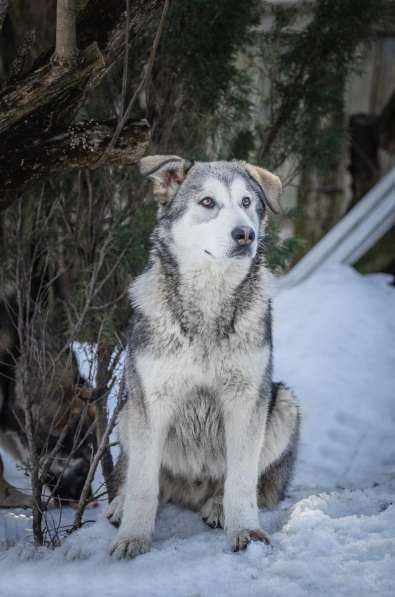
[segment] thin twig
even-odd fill
[[[125,402],[125,380],[124,375],[122,375],[116,405],[102,437],[99,447],[93,459],[81,494],[72,529],[74,531],[81,527],[83,515],[87,504],[89,500],[89,491],[98,465],[107,446],[108,439],[115,425],[119,413]]]
[[[7,13],[9,1],[7,0],[0,0],[0,32],[1,32],[3,24],[4,21]]]
[[[121,96],[119,116],[121,118],[124,112],[126,99],[127,88],[128,78],[129,56],[129,37],[130,15],[130,0],[126,0],[126,11],[125,34],[125,47],[123,68]]]
[[[95,166],[95,168],[102,166],[106,158],[108,152],[112,151],[118,140],[120,134],[129,117],[137,99],[144,89],[147,93],[151,80],[152,71],[164,25],[165,18],[169,7],[169,0],[165,0],[160,20],[146,66],[142,78],[131,99],[123,115],[120,119],[118,123],[113,136],[105,151]]]

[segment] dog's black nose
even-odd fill
[[[254,241],[255,237],[255,233],[253,229],[247,226],[240,226],[233,229],[231,235],[236,242],[239,246],[250,245]]]

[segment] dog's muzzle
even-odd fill
[[[231,233],[232,238],[236,242],[239,247],[247,246],[251,244],[255,239],[255,233],[253,229],[247,226],[240,226],[233,229]]]
[[[237,256],[247,256],[251,255],[252,244],[255,239],[255,234],[254,230],[250,227],[246,226],[238,226],[232,230],[231,235],[237,246],[232,250],[231,255],[232,257]]]

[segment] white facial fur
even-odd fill
[[[177,254],[187,260],[200,261],[214,260],[223,262],[236,259],[251,260],[256,254],[259,229],[259,220],[256,208],[256,202],[260,200],[252,192],[243,178],[240,176],[235,178],[229,188],[218,179],[211,177],[204,181],[201,190],[189,199],[190,203],[188,208],[182,216],[173,226],[172,235]],[[251,244],[251,249],[248,255],[240,257],[232,257],[231,253],[237,246],[231,234],[233,229],[240,226],[247,226],[253,229],[256,238]],[[205,207],[198,203],[205,197],[213,197],[216,206],[210,208]],[[243,197],[250,197],[251,203],[249,207],[243,207],[242,202]]]

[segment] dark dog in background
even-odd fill
[[[78,501],[88,473],[92,454],[94,450],[95,436],[93,425],[95,417],[95,407],[85,399],[90,389],[87,382],[81,375],[74,352],[70,348],[59,353],[50,343],[40,352],[48,377],[44,395],[38,397],[34,391],[32,408],[35,425],[35,437],[38,454],[44,458],[52,452],[60,439],[61,446],[50,463],[43,482],[53,493],[54,499],[68,505]],[[18,322],[16,297],[11,294],[0,301],[0,447],[4,448],[13,458],[25,465],[29,458],[25,421],[24,398],[20,381],[21,377],[20,350],[17,329]],[[12,486],[4,479],[2,462],[0,457],[0,507],[26,507],[31,505],[31,497],[22,493]]]

